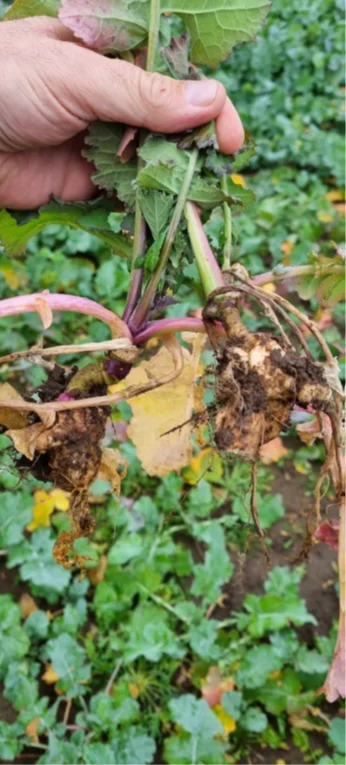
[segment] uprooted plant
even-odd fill
[[[153,439],[155,458],[143,463],[149,474],[164,475],[169,451],[169,469],[179,469],[187,463],[191,428],[207,422],[215,448],[252,462],[252,517],[266,550],[256,508],[256,466],[261,447],[285,429],[295,406],[316,417],[300,427],[325,440],[326,458],[316,487],[314,508],[304,542],[303,555],[309,550],[317,527],[317,538],[327,538],[326,522],[320,523],[320,497],[331,478],[340,508],[340,527],[344,529],[344,484],[341,459],[341,392],[337,364],[316,325],[278,292],[262,289],[266,283],[289,278],[291,283],[310,278],[336,292],[343,267],[340,257],[299,267],[279,269],[252,279],[241,265],[232,263],[232,213],[252,201],[252,193],[239,182],[238,170],[245,166],[253,150],[251,146],[231,160],[219,153],[213,123],[181,135],[161,136],[124,126],[95,122],[88,131],[84,156],[95,164],[94,182],[106,195],[90,204],[63,206],[56,200],[42,209],[37,217],[18,225],[5,210],[0,219],[0,238],[9,252],[18,253],[26,239],[54,218],[101,236],[118,256],[128,254],[132,242],[131,281],[123,317],[84,297],[43,292],[1,301],[0,317],[31,311],[39,313],[45,329],[52,323],[54,311],[76,311],[92,316],[109,325],[110,341],[47,347],[41,342],[27,350],[1,357],[0,362],[8,364],[22,357],[47,369],[47,383],[24,399],[7,382],[1,389],[0,422],[29,471],[39,479],[51,482],[70,493],[71,531],[62,533],[55,547],[55,559],[67,566],[74,565],[71,548],[75,539],[92,535],[93,520],[88,501],[89,488],[99,473],[107,476],[118,493],[124,464],[118,451],[101,447],[110,410],[118,401],[129,400],[135,416],[128,431],[142,459],[142,438]],[[122,57],[152,71],[159,70],[177,78],[200,78],[197,65],[215,66],[229,54],[234,44],[251,39],[267,13],[266,0],[255,0],[249,9],[228,10],[226,2],[218,12],[199,0],[182,3],[170,0],[119,3],[115,0],[62,0],[59,19],[89,46],[104,54]],[[201,317],[164,318],[165,307],[172,301],[165,288],[171,284],[178,295],[183,264],[196,261],[205,302]],[[339,636],[325,690],[330,702],[343,693],[340,683],[344,658],[344,535],[340,531],[339,562],[341,597]],[[214,352],[215,397],[207,408],[203,403],[203,370],[198,359],[208,339]],[[251,332],[242,320],[243,305],[249,305],[271,323],[271,332]],[[70,353],[98,354],[98,359],[77,369],[53,364],[52,357]],[[222,230],[222,251],[212,251],[205,229],[213,214]],[[324,361],[314,359],[306,340],[310,332],[318,343]],[[160,408],[161,397],[172,398],[172,418]],[[154,337],[163,345],[153,354],[146,344]],[[144,406],[150,395],[154,404],[149,419]],[[184,345],[175,336],[183,334]]]

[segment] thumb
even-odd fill
[[[178,81],[157,73],[148,73],[136,66],[118,59],[114,60],[108,59],[82,47],[63,43],[69,47],[69,52],[73,59],[69,68],[69,75],[62,83],[63,89],[69,97],[70,101],[66,106],[75,112],[78,105],[78,116],[87,122],[97,119],[124,123],[136,126],[141,126],[157,132],[174,132],[191,128],[215,118],[220,114],[225,103],[226,95],[223,86],[215,80],[189,81]]]

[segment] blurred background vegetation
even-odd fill
[[[289,566],[298,549],[318,467],[324,455],[321,445],[305,446],[291,432],[267,456],[259,474],[259,516],[268,533],[273,569],[268,573],[249,516],[249,472],[246,465],[225,462],[204,443],[181,475],[172,473],[161,480],[146,477],[130,443],[120,445],[129,465],[119,502],[106,481],[95,481],[92,499],[97,525],[92,544],[84,551],[90,558],[87,576],[74,575],[55,564],[51,551],[57,533],[68,526],[65,493],[28,478],[14,461],[9,439],[0,434],[0,542],[2,566],[0,577],[0,675],[4,690],[0,708],[0,758],[2,762],[77,763],[326,763],[344,763],[344,711],[338,704],[327,705],[318,693],[333,651],[337,613],[335,553],[322,544],[315,548],[308,566]],[[344,224],[344,154],[343,9],[340,0],[275,0],[267,23],[255,44],[241,46],[215,75],[223,81],[257,146],[256,156],[242,175],[257,197],[251,209],[235,218],[234,258],[255,274],[281,263],[299,265],[335,253],[342,243]],[[88,296],[121,313],[129,280],[127,263],[114,257],[93,235],[51,225],[30,241],[25,258],[10,261],[0,249],[0,298],[45,289]],[[105,327],[87,317],[58,315],[44,337],[48,344],[107,339]],[[302,306],[316,319],[335,356],[342,353],[343,304],[330,305],[314,296],[313,284]],[[0,344],[3,353],[28,348],[43,333],[38,318],[32,314],[0,322]],[[24,361],[1,372],[1,379],[36,387],[44,377],[43,370]],[[193,266],[186,265],[180,303],[169,310],[178,314],[199,306],[201,297],[195,287]],[[128,406],[120,406],[112,421],[120,442],[129,416]],[[261,326],[259,319],[249,311],[247,318],[250,328]],[[217,223],[208,232],[212,242],[218,236]],[[9,5],[0,0],[0,15]],[[69,365],[76,360],[72,355],[64,359]],[[111,428],[108,443],[116,436]]]

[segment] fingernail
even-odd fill
[[[214,80],[205,80],[201,81],[189,81],[185,83],[185,91],[186,99],[191,105],[198,106],[209,106],[215,99],[218,88],[218,83]]]

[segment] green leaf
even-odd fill
[[[150,736],[148,736],[145,730],[139,726],[131,726],[117,733],[111,742],[111,745],[115,755],[114,763],[122,763],[122,765],[147,765],[153,761],[156,747],[154,739]]]
[[[144,166],[138,174],[136,182],[139,188],[144,189],[156,189],[172,194],[178,195],[187,169],[189,158],[188,152],[179,149],[173,141],[168,141],[157,136],[149,136],[142,146],[138,151],[139,155],[144,162]]]
[[[157,240],[161,233],[166,230],[168,224],[169,218],[174,202],[173,196],[156,190],[149,191],[141,191],[138,195],[138,199],[142,213],[151,230],[154,240]]]
[[[165,240],[166,234],[166,230],[163,230],[157,240],[155,240],[149,248],[146,253],[144,262],[145,266],[149,271],[153,272],[158,264],[162,247]]]
[[[7,20],[13,20],[35,16],[45,16],[56,17],[58,14],[60,4],[60,0],[15,0],[6,13],[4,18]]]
[[[205,559],[204,564],[197,564],[194,568],[194,579],[191,590],[192,594],[203,597],[204,602],[215,602],[219,596],[224,583],[229,580],[233,572],[233,565],[230,560],[226,549],[224,532],[218,521],[213,521],[207,528],[201,527],[200,531],[196,530],[196,534],[200,540],[208,544],[208,548],[205,554]]]
[[[247,651],[242,660],[236,675],[237,683],[240,687],[250,688],[250,689],[262,686],[270,674],[282,668],[282,661],[274,652],[273,648],[269,645],[259,645]]]
[[[220,741],[211,738],[198,736],[198,738],[190,735],[172,736],[164,740],[164,761],[171,765],[195,765],[195,763],[202,763],[205,765],[219,765],[224,762],[224,757],[226,749],[226,745]]]
[[[243,696],[242,692],[238,691],[228,691],[222,695],[222,706],[226,713],[231,716],[234,720],[238,721],[241,717],[243,702]]]
[[[178,698],[170,701],[168,705],[174,721],[179,726],[185,731],[195,736],[199,736],[207,738],[223,733],[223,727],[215,715],[211,710],[205,700],[196,698],[191,694],[184,694]]]
[[[108,565],[122,566],[143,553],[144,545],[144,539],[140,534],[132,533],[129,537],[123,538],[116,541],[114,545],[110,548],[108,556]]]
[[[117,154],[125,129],[120,125],[97,121],[92,123],[85,139],[87,147],[82,151],[82,155],[96,166],[96,173],[92,174],[92,179],[97,186],[111,192],[116,192],[119,199],[124,202],[128,210],[133,210],[135,205],[135,191],[133,185],[137,172],[137,164],[135,159],[125,163],[121,162]]]
[[[115,757],[114,752],[110,745],[98,742],[86,745],[83,750],[83,762],[86,765],[100,765],[101,762],[104,765],[115,765]]]
[[[47,637],[49,625],[49,620],[45,612],[41,610],[35,610],[30,614],[25,621],[24,626],[25,631],[31,640],[35,639],[43,639]]]
[[[245,619],[249,632],[254,637],[261,637],[267,632],[283,628],[291,623],[297,626],[307,623],[317,624],[315,618],[307,611],[305,602],[298,596],[288,594],[286,597],[282,597],[274,595],[266,595],[259,597],[251,594],[247,594],[244,600],[244,607],[249,614]],[[242,614],[239,621],[243,623]]]
[[[70,29],[89,46],[103,53],[123,52],[138,46],[146,39],[148,30],[150,6],[148,0],[88,0],[61,0],[61,6],[58,19]]]
[[[30,643],[27,634],[21,626],[21,616],[19,607],[13,601],[10,595],[0,595],[0,676],[3,677],[11,663],[22,659],[26,654],[29,648]]]
[[[18,739],[18,726],[9,724],[3,721],[0,721],[0,759],[4,762],[12,762],[22,750],[24,745],[23,742]]]
[[[124,658],[126,663],[130,663],[140,656],[145,657],[148,661],[157,662],[165,655],[175,658],[182,658],[185,652],[179,639],[170,628],[167,623],[167,614],[162,610],[150,605],[141,605],[132,613],[129,623],[124,629],[127,636],[124,652]]]
[[[48,641],[46,648],[46,653],[52,664],[54,671],[59,675],[59,679],[57,687],[62,690],[71,698],[85,694],[87,689],[84,683],[90,679],[91,671],[91,666],[85,663],[86,652],[68,633],[62,633],[55,639]]]
[[[345,719],[337,718],[332,718],[331,725],[328,734],[328,738],[335,747],[340,754],[345,754]]]
[[[265,713],[264,713],[259,709],[255,707],[249,707],[245,712],[241,719],[240,723],[242,728],[248,732],[259,733],[263,732],[267,728],[268,724],[268,719]]]
[[[295,664],[296,669],[307,674],[323,674],[327,672],[329,664],[328,660],[316,650],[309,650],[306,645],[301,645],[297,654]]]
[[[73,549],[76,554],[83,557],[87,559],[84,563],[87,563],[87,560],[98,561],[99,558],[97,550],[93,546],[89,539],[86,537],[80,537],[74,541],[73,545]]]
[[[263,22],[269,7],[267,0],[216,0],[209,0],[207,4],[204,0],[163,0],[162,7],[163,11],[176,13],[182,18],[190,35],[192,44],[192,59],[193,63],[216,67],[220,62],[228,57],[234,45],[252,39]]]
[[[70,572],[65,569],[54,561],[52,554],[52,549],[54,542],[50,534],[49,529],[39,529],[31,535],[31,544],[23,544],[13,548],[10,560],[10,567],[21,564],[20,569],[20,577],[25,581],[30,581],[34,584],[49,591],[62,592],[68,584],[71,576]]]
[[[280,676],[269,680],[260,688],[256,690],[256,700],[262,702],[269,713],[277,715],[286,710],[289,711],[291,705],[295,703],[301,688],[300,680],[298,675],[294,670],[287,668]]]
[[[28,668],[27,664],[23,664],[11,663],[8,669],[4,683],[5,691],[4,695],[12,704],[17,711],[30,707],[34,703],[38,696],[38,684],[36,680],[28,675]]]
[[[211,620],[203,620],[200,624],[192,626],[188,632],[188,636],[192,651],[198,656],[207,661],[217,661],[220,657],[221,651],[220,646],[216,645],[218,634],[216,627],[218,623],[216,620],[209,619]]]
[[[49,731],[48,736],[48,749],[39,760],[40,765],[51,765],[51,763],[59,763],[59,765],[71,765],[77,763],[79,758],[79,752],[77,747],[74,743],[59,739],[52,731]]]
[[[20,223],[6,210],[0,210],[0,242],[8,255],[21,255],[25,250],[26,244],[31,237],[41,232],[47,225],[56,224],[65,225],[91,233],[98,237],[121,257],[129,258],[131,251],[131,247],[124,237],[111,231],[104,230],[95,226],[95,217],[89,217],[90,213],[96,214],[96,205],[101,206],[99,201],[84,203],[67,204],[56,201],[41,207],[37,214],[32,213],[27,221]],[[104,217],[104,212],[101,207],[100,214]]]
[[[2,492],[0,510],[0,546],[4,549],[17,544],[23,539],[23,531],[28,524],[32,519],[32,509],[33,503],[32,496],[26,492],[20,493],[6,492]]]

